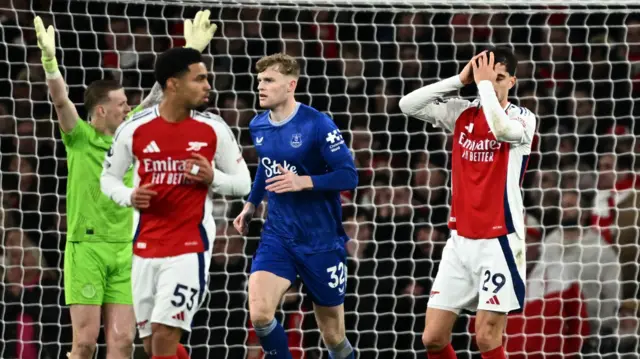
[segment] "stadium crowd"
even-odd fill
[[[527,296],[524,314],[509,317],[506,348],[511,357],[531,358],[638,354],[640,200],[638,179],[640,144],[635,117],[640,114],[640,16],[602,8],[565,13],[564,9],[524,11],[503,8],[468,11],[457,9],[414,11],[384,8],[318,10],[268,7],[210,7],[219,30],[205,55],[212,74],[211,111],[219,113],[234,131],[253,172],[258,162],[247,125],[258,110],[254,64],[261,56],[281,51],[300,59],[303,74],[298,85],[299,101],[326,112],[335,120],[353,151],[360,175],[358,190],[343,194],[344,223],[350,238],[346,309],[348,337],[363,358],[413,358],[424,351],[420,338],[431,285],[447,235],[450,136],[424,122],[404,116],[398,108],[399,99],[416,88],[456,74],[472,56],[489,44],[511,44],[519,59],[517,87],[512,91],[512,101],[533,111],[538,117],[538,133],[523,185],[527,214]],[[49,98],[31,21],[37,13],[59,31],[60,62],[73,101],[81,105],[84,88],[93,80],[112,77],[124,82],[131,105],[137,104],[154,83],[152,68],[157,54],[168,48],[183,45],[181,20],[192,17],[199,8],[118,3],[0,0],[0,156],[2,171],[2,310],[0,358],[61,358],[70,347],[71,331],[61,285],[64,272],[66,160]],[[193,357],[260,358],[259,344],[248,320],[246,286],[251,257],[257,245],[262,222],[254,219],[247,237],[240,236],[229,222],[241,211],[242,202],[216,198],[217,233],[211,270],[210,292],[187,338]],[[296,358],[320,358],[320,339],[302,287],[294,286],[284,300],[281,316]],[[456,325],[453,343],[460,358],[476,355],[471,332],[473,317],[465,316]],[[463,89],[461,96],[475,97],[474,85]]]

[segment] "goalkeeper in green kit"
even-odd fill
[[[72,352],[68,356],[73,359],[92,358],[103,317],[108,359],[131,358],[136,326],[132,303],[131,280],[133,224],[133,209],[121,207],[103,194],[100,188],[100,178],[106,153],[110,149],[115,131],[127,116],[160,102],[162,95],[161,87],[157,84],[139,106],[131,112],[124,89],[119,83],[111,80],[100,80],[89,84],[84,95],[84,103],[89,122],[80,118],[74,105],[68,97],[65,82],[59,70],[55,55],[55,34],[52,25],[46,29],[40,17],[35,17],[34,24],[52,102],[56,111],[67,156],[68,169],[67,204],[68,231],[64,259],[64,284],[66,304],[70,306],[73,334]],[[184,27],[186,46],[202,51],[207,47],[217,29],[216,25],[209,22],[209,11],[199,11],[194,21],[187,20]],[[131,169],[124,179],[128,186],[133,187]]]

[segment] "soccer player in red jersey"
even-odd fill
[[[205,294],[215,229],[210,191],[228,195],[243,196],[249,193],[251,184],[250,174],[231,130],[219,116],[196,110],[207,106],[211,86],[207,79],[208,73],[199,51],[188,48],[173,48],[158,57],[155,67],[155,76],[163,91],[163,99],[160,104],[139,113],[123,123],[116,132],[113,146],[107,154],[101,179],[101,190],[119,205],[135,207],[132,276],[133,305],[138,329],[146,351],[155,359],[177,359],[177,349],[183,330],[190,331],[191,322],[200,305]],[[122,179],[130,165],[134,166],[134,188],[125,187]]]
[[[510,49],[496,48],[477,54],[464,68],[460,74],[416,90],[400,99],[400,108],[406,114],[431,123],[453,133],[452,164],[452,196],[449,223],[451,235],[444,249],[440,266],[432,288],[426,315],[426,323],[422,339],[427,349],[427,357],[431,359],[454,359],[456,355],[450,341],[453,326],[461,310],[466,309],[477,313],[476,324],[476,342],[484,359],[505,359],[502,338],[508,313],[522,310],[525,291],[525,244],[524,207],[520,186],[526,169],[536,125],[536,118],[528,109],[511,104],[508,99],[509,90],[515,85],[517,61]],[[458,98],[439,100],[443,96],[475,81],[480,97],[472,102]]]

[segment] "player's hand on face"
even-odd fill
[[[309,176],[302,177],[284,168],[280,165],[277,166],[281,174],[277,176],[270,178],[266,180],[267,186],[264,188],[267,190],[276,193],[280,193],[301,191],[311,187],[309,183]]]
[[[209,186],[213,182],[214,176],[214,171],[212,166],[210,162],[203,156],[197,153],[192,153],[193,158],[186,161],[187,165],[186,165],[184,173],[187,179]]]
[[[473,63],[484,54],[488,51],[486,50],[485,50],[480,53],[474,56],[466,65],[460,73],[459,75],[461,82],[465,85],[471,84],[474,80],[474,73],[473,69],[472,64]]]
[[[246,235],[248,231],[248,226],[255,211],[255,207],[251,203],[247,203],[240,214],[236,217],[233,223],[235,229],[242,235]]]
[[[497,74],[494,68],[494,56],[493,51],[487,55],[486,51],[485,53],[482,53],[476,64],[476,61],[472,61],[473,74],[476,84],[478,84],[482,81],[487,80],[493,82],[497,79]]]
[[[132,206],[137,209],[144,209],[148,208],[150,204],[151,198],[158,194],[149,188],[153,185],[149,183],[134,189],[131,198]]]

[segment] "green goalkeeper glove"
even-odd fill
[[[184,35],[186,42],[185,47],[196,49],[201,52],[206,48],[212,39],[217,29],[217,25],[209,22],[210,10],[206,10],[204,11],[198,11],[193,21],[189,20],[184,20]]]
[[[36,33],[38,46],[42,52],[41,59],[47,78],[55,78],[60,74],[57,61],[55,55],[55,35],[53,26],[51,25],[45,30],[43,22],[41,18],[38,15],[34,20],[34,25]]]

